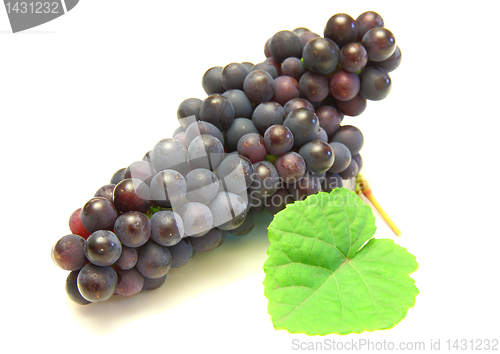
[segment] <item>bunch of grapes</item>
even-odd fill
[[[391,90],[390,72],[396,69],[401,61],[401,52],[379,14],[370,11],[362,14],[355,20],[347,14],[336,14],[327,21],[323,37],[305,28],[278,32],[265,42],[264,51],[267,59],[255,65],[249,62],[228,64],[224,67],[211,67],[203,76],[202,85],[207,95],[206,99],[189,98],[180,103],[176,114],[180,124],[171,137],[159,141],[143,158],[116,172],[109,183],[98,189],[94,196],[72,214],[69,221],[71,234],[62,237],[52,248],[52,258],[59,267],[71,271],[66,280],[66,292],[75,303],[86,304],[107,300],[113,295],[132,296],[144,290],[157,289],[164,283],[169,269],[184,266],[196,253],[213,250],[224,242],[227,232],[242,237],[252,231],[257,216],[265,209],[273,215],[284,209],[286,205],[321,191],[330,192],[359,173],[363,163],[360,153],[364,140],[362,132],[353,125],[342,125],[344,116],[358,116],[365,110],[368,100],[382,100]]]

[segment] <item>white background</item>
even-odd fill
[[[138,352],[146,353],[245,352],[280,353],[293,352],[292,341],[357,340],[404,342],[441,342],[441,350],[446,349],[446,339],[499,339],[498,249],[499,245],[497,165],[499,148],[498,69],[499,48],[496,11],[490,2],[457,3],[432,1],[415,3],[360,1],[350,2],[318,1],[186,2],[109,0],[103,1],[82,0],[75,9],[57,20],[21,33],[12,35],[5,11],[0,9],[1,220],[2,224],[1,291],[2,347],[54,352]],[[67,272],[57,268],[50,259],[50,247],[68,231],[69,214],[84,204],[117,170],[140,158],[158,141],[169,136],[177,126],[176,113],[178,104],[187,97],[206,98],[201,86],[201,75],[212,66],[244,61],[262,62],[264,42],[277,31],[304,26],[322,35],[326,20],[337,12],[346,12],[355,18],[367,9],[379,12],[401,48],[404,62],[392,75],[393,89],[387,100],[369,103],[365,114],[344,121],[359,127],[365,135],[364,172],[381,204],[404,233],[401,239],[394,237],[381,219],[377,219],[377,238],[391,238],[417,256],[419,270],[412,275],[421,293],[405,319],[392,330],[343,336],[311,337],[274,330],[267,311],[262,282],[268,242],[264,220],[250,236],[228,239],[222,248],[197,256],[186,267],[170,272],[163,288],[127,299],[117,299],[81,307],[68,300],[63,287]]]

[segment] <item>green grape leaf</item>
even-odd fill
[[[371,209],[354,193],[345,188],[338,188],[329,193],[319,193],[289,205],[275,216],[269,227],[270,246],[267,252],[268,257],[264,265],[264,292],[269,301],[268,308],[275,329],[285,329],[292,333],[305,333],[309,335],[346,334],[392,328],[406,316],[408,309],[414,306],[418,291],[410,274],[419,267],[414,256],[389,239],[371,239],[376,230],[375,219]]]

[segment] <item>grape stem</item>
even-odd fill
[[[373,194],[371,189],[366,179],[362,175],[358,174],[356,177],[356,193],[359,195],[363,194],[372,204],[378,211],[391,229],[399,238],[401,235],[401,231],[394,223],[380,205],[377,201]]]

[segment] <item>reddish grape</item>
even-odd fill
[[[78,208],[80,209],[75,210],[70,217],[69,222],[69,227],[72,234],[78,235],[86,239],[90,236],[91,232],[87,231],[83,226],[81,222],[81,218],[80,216],[82,208]]]
[[[241,137],[238,142],[237,147],[238,154],[246,157],[253,163],[264,160],[267,155],[267,151],[264,139],[260,134],[252,133],[248,133]]]

